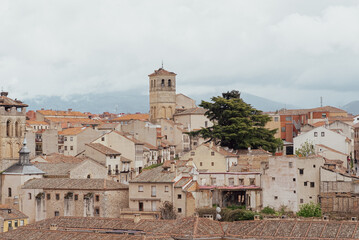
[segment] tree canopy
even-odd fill
[[[256,149],[257,148],[262,148],[273,153],[281,146],[282,142],[280,139],[276,139],[274,136],[277,130],[270,130],[265,128],[266,123],[270,121],[270,117],[261,111],[254,108],[249,104],[245,103],[241,97],[239,92],[233,89],[231,92],[223,93],[221,98],[220,96],[210,98],[213,102],[202,101],[200,105],[198,105],[208,110],[205,114],[214,124],[213,126],[190,132],[190,136],[200,136],[209,141],[213,141],[217,144],[234,149],[245,149],[249,147]]]

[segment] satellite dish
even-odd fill
[[[221,212],[221,208],[219,207],[217,207],[216,210],[217,213],[220,213]]]
[[[217,214],[216,216],[216,220],[221,220],[221,218],[222,218],[220,214]]]

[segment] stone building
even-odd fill
[[[4,170],[13,164],[18,160],[18,153],[21,147],[25,131],[26,113],[26,109],[27,105],[16,99],[14,100],[8,97],[8,92],[1,92],[0,95],[0,164],[0,170],[3,171]]]
[[[0,232],[6,232],[10,230],[16,229],[19,227],[24,226],[28,224],[28,216],[27,216],[18,210],[11,208],[6,205],[1,205],[0,208]]]
[[[175,112],[176,106],[176,74],[168,71],[162,68],[158,68],[160,69],[153,71],[155,72],[149,75],[149,81],[150,87],[149,91],[150,97],[150,122],[157,122],[161,119],[172,119]]]
[[[27,182],[23,185],[20,197],[20,204],[23,208],[22,211],[29,216],[31,222],[37,221],[57,216],[95,217],[93,216],[113,218],[120,216],[120,212],[122,208],[128,208],[128,186],[111,180],[101,179],[95,179],[43,178],[41,179],[33,179]]]

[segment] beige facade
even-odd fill
[[[8,93],[6,92],[1,92],[0,101],[0,163],[1,161],[0,169],[2,171],[16,162],[18,158],[19,154],[18,153],[21,147],[25,131],[26,113],[26,109],[27,105],[17,100],[13,100],[7,97]],[[16,161],[11,161],[15,159]]]
[[[187,131],[199,130],[199,129],[213,126],[213,123],[204,115],[207,110],[199,107],[195,107],[197,108],[188,109],[182,112],[179,112],[174,115],[174,122],[177,123],[182,124],[184,129]]]
[[[183,155],[180,159],[185,160],[191,159],[195,165],[197,169],[202,170],[207,170],[210,172],[227,172],[231,166],[238,163],[238,156],[232,152],[226,150],[222,147],[213,145],[211,142],[207,144],[203,144],[192,150]]]
[[[265,113],[272,119],[270,121],[266,123],[265,128],[272,130],[277,130],[276,134],[273,136],[276,138],[281,138],[281,134],[280,132],[281,128],[280,115],[279,113],[267,112],[269,113]]]
[[[176,74],[172,72],[169,72],[162,68],[160,68],[153,73],[149,75],[150,97],[150,122],[158,122],[159,119],[172,119],[174,113],[176,108]]]
[[[187,96],[181,93],[180,94],[176,94],[176,109],[186,109],[195,108],[196,106],[196,101]]]
[[[120,216],[121,209],[128,208],[128,187],[122,184],[107,180],[99,179],[39,179],[29,181],[24,185],[20,195],[20,204],[24,213],[29,216],[30,222],[37,221],[58,216],[89,217],[107,217],[112,218]]]
[[[125,132],[131,135],[136,139],[142,142],[145,142],[155,146],[157,146],[157,129],[161,126],[153,124],[147,121],[135,120],[131,120],[121,125],[122,127],[122,132]]]

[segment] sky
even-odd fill
[[[64,98],[73,94],[103,93],[117,91],[135,95],[148,95],[148,75],[161,66],[162,60],[165,69],[177,73],[177,91],[194,98],[198,95],[218,95],[222,92],[234,89],[287,104],[303,107],[318,107],[322,95],[324,105],[341,106],[353,100],[358,100],[359,78],[359,2],[342,0],[335,1],[325,0],[262,0],[234,1],[188,0],[142,0],[63,0],[59,1],[43,0],[0,0],[0,85],[12,97],[24,100],[40,96],[60,96]]]

